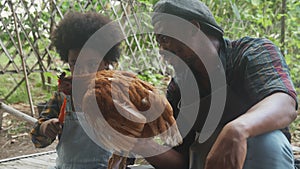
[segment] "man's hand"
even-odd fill
[[[58,119],[57,118],[53,118],[53,119],[48,120],[42,123],[40,127],[40,134],[52,139],[56,139],[54,138],[62,131],[62,127]]]
[[[246,156],[247,150],[247,136],[236,126],[230,123],[223,128],[217,139],[209,153],[206,160],[205,169],[214,169],[218,168],[227,169],[242,169],[243,167]]]

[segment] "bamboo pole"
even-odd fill
[[[29,84],[29,80],[28,79],[26,66],[24,56],[21,44],[20,35],[18,29],[17,21],[15,12],[11,1],[8,1],[10,7],[12,11],[14,20],[15,29],[18,42],[18,46],[20,55],[22,61],[22,65],[25,79],[26,86],[29,102],[31,110],[31,115],[33,118],[35,114],[32,98]]]
[[[0,102],[0,111],[4,111],[3,110],[7,112],[8,113],[12,114],[25,120],[33,124],[38,120],[26,114],[11,107],[7,105],[2,102]]]
[[[0,130],[2,130],[3,116],[3,111],[4,110],[0,109]]]
[[[282,9],[281,14],[282,12],[281,23],[281,41],[280,39],[281,47],[281,52],[283,55],[284,57],[285,53],[285,25],[286,27],[285,23],[286,15],[285,17],[286,13],[286,0],[282,0]]]

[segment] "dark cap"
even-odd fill
[[[198,0],[160,0],[155,4],[154,8],[154,12],[159,13],[165,13],[177,16],[187,20],[196,20],[206,25],[216,31],[221,36],[223,36],[223,30],[217,23],[208,7],[203,3]]]

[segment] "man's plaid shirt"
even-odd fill
[[[226,78],[227,84],[234,92],[247,101],[247,106],[248,108],[257,103],[266,97],[276,92],[281,92],[286,93],[297,101],[297,95],[291,79],[288,67],[278,47],[277,47],[270,41],[266,39],[258,38],[246,37],[233,41],[226,39],[224,41],[224,45],[219,54],[225,70],[226,72]],[[173,78],[168,86],[167,93],[167,97],[174,110],[174,115],[177,116],[179,112],[178,106],[181,98],[180,90],[176,82]],[[194,142],[195,132],[192,129],[184,139],[182,144],[174,148],[188,158],[190,145]],[[290,134],[287,127],[281,131],[290,139]],[[223,112],[229,114],[233,114],[236,112]],[[230,103],[235,107],[237,103]],[[296,110],[298,107],[297,103]]]
[[[226,66],[226,71],[227,83],[235,88],[239,88],[240,91],[247,96],[250,100],[254,104],[258,102],[268,96],[276,92],[283,92],[288,94],[295,99],[297,103],[297,95],[290,76],[289,69],[278,47],[277,47],[270,41],[266,39],[245,37],[241,39],[233,41],[225,40],[225,51],[223,57],[225,58]]]

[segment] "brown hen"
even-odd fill
[[[162,143],[174,146],[182,142],[182,138],[177,127],[176,122],[173,116],[173,112],[171,107],[164,95],[161,95],[157,89],[148,83],[141,80],[135,76],[135,74],[123,71],[104,70],[97,72],[96,77],[90,80],[90,84],[82,100],[82,109],[85,115],[86,122],[87,122],[92,130],[94,139],[102,145],[115,152],[128,153],[133,147],[138,138],[151,138],[158,137]],[[116,153],[112,155],[109,161],[108,169],[117,168],[126,168],[126,158]]]

